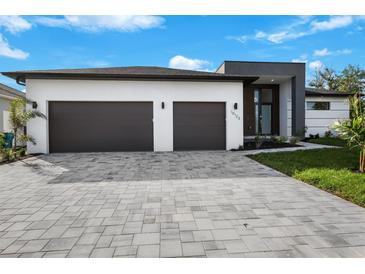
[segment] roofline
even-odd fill
[[[320,93],[316,94],[312,93],[308,94],[306,91],[305,96],[308,97],[349,97],[353,95],[355,94],[344,93],[328,94]]]
[[[1,83],[0,84],[0,89],[1,89],[17,97],[25,97],[25,93],[21,91],[14,88],[8,86]]]
[[[246,61],[230,60],[224,60],[222,64],[226,62],[237,63],[259,63],[266,64],[264,63],[275,64],[307,64],[304,62],[288,62],[278,61],[280,62],[272,61]]]
[[[164,75],[152,74],[148,75],[142,74],[111,74],[89,73],[44,73],[30,72],[26,73],[16,72],[2,72],[3,75],[24,83],[25,83],[26,79],[75,79],[108,80],[186,80],[184,81],[193,80],[222,81],[241,82],[250,83],[257,80],[259,77],[250,77],[235,75],[227,75],[223,74],[219,75]]]

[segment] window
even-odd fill
[[[308,101],[307,104],[307,110],[330,110],[330,102],[322,102]]]

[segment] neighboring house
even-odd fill
[[[306,103],[305,123],[307,128],[306,136],[319,134],[322,137],[327,131],[331,131],[335,136],[336,132],[332,129],[332,125],[337,121],[348,119],[350,115],[350,110],[349,101],[350,93],[342,93],[334,91],[322,90],[315,89],[311,88],[306,88],[306,95],[305,99]]]
[[[10,102],[16,98],[20,97],[25,98],[25,93],[22,92],[8,86],[4,85],[0,83],[0,132],[8,132],[10,131],[9,122],[9,111]]]
[[[47,115],[48,120],[37,118],[30,121],[26,129],[37,141],[36,145],[28,144],[29,153],[112,151],[153,151],[233,149],[243,145],[244,137],[253,136],[257,134],[273,134],[287,136],[303,134],[305,125],[305,63],[282,63],[225,61],[216,72],[207,72],[154,67],[136,67],[48,70],[7,72],[2,73],[22,83],[26,83],[27,97],[35,102],[39,111]]]

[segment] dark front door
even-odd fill
[[[245,106],[244,115],[244,136],[261,135],[279,135],[279,87],[276,85],[253,85],[245,88],[244,95],[244,102]]]
[[[226,149],[226,125],[225,120],[226,116],[225,103],[191,102],[174,102],[173,106],[174,150],[222,150]]]
[[[153,102],[49,102],[49,152],[97,152],[120,151],[153,151]]]

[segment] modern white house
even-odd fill
[[[321,136],[325,135],[326,132],[330,131],[334,136],[337,133],[332,129],[332,125],[337,121],[340,121],[349,118],[350,114],[349,98],[351,94],[349,93],[342,93],[334,91],[322,90],[315,89],[311,88],[306,88],[306,95],[305,99],[306,103],[305,122],[307,130],[306,132],[306,136],[319,134]]]
[[[86,69],[41,70],[6,72],[2,74],[26,85],[27,98],[34,102],[32,106],[47,115],[47,119],[37,118],[29,122],[27,130],[37,141],[36,145],[28,144],[29,153],[120,151],[156,151],[233,149],[243,145],[244,138],[258,134],[289,136],[303,134],[305,126],[305,63],[255,62],[226,61],[214,72],[206,72],[155,67],[129,67]]]
[[[10,102],[15,99],[20,97],[21,98],[25,98],[25,93],[0,83],[0,132],[10,132],[9,119],[9,110]]]

